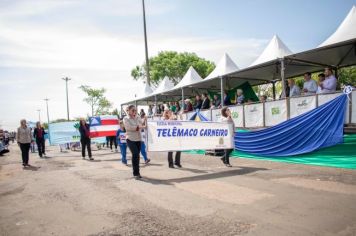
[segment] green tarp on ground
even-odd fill
[[[351,169],[356,169],[356,134],[349,134],[344,136],[344,143],[336,145],[332,147],[325,148],[311,153],[296,156],[286,157],[265,157],[250,155],[246,153],[239,151],[234,151],[232,154],[233,157],[248,158],[252,159],[265,160],[271,161],[292,163],[301,164],[322,166],[342,168]],[[189,153],[194,154],[204,154],[206,151],[189,151]]]

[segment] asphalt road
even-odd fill
[[[233,168],[224,167],[218,157],[182,154],[182,169],[169,169],[165,153],[150,153],[151,163],[147,165],[141,164],[142,181],[133,179],[131,167],[121,165],[119,153],[113,153],[106,149],[93,152],[95,161],[82,160],[79,152],[60,153],[57,147],[50,147],[48,159],[41,159],[35,154],[31,154],[30,163],[34,166],[25,170],[21,166],[19,148],[13,144],[10,155],[0,157],[0,235],[164,235],[356,235],[356,171],[332,168],[317,167],[237,158],[231,161]]]

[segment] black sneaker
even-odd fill
[[[177,167],[182,168],[182,165],[180,164],[175,164]]]
[[[94,158],[90,157],[89,156],[89,160],[94,160]]]
[[[137,175],[133,177],[137,180],[138,180],[142,178],[142,176],[141,175]]]
[[[169,168],[176,168],[172,165],[169,165]]]
[[[225,161],[224,157],[222,157],[220,158],[223,163],[226,164],[227,164]]]

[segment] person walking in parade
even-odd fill
[[[182,167],[180,162],[181,152],[179,151],[177,151],[175,156],[175,160],[173,163],[173,152],[168,152],[168,164],[169,168],[174,168],[174,163],[177,167],[181,168]],[[176,118],[172,113],[170,110],[165,110],[163,116],[163,120],[176,120]]]
[[[42,127],[40,122],[37,122],[36,124],[36,128],[34,130],[33,136],[35,139],[38,149],[38,153],[41,159],[43,156],[46,157],[45,150],[45,140],[44,135],[46,134],[44,128]]]
[[[81,138],[80,141],[81,141],[82,151],[82,157],[84,161],[85,159],[85,148],[87,148],[89,159],[90,160],[95,160],[92,158],[91,147],[90,130],[90,126],[86,122],[84,119],[80,119],[80,125],[79,130]]]
[[[125,128],[123,122],[124,121],[120,121],[120,127],[117,132],[117,141],[120,148],[121,156],[121,160],[122,164],[127,165],[127,161],[126,156],[127,151],[126,134]]]
[[[231,112],[229,108],[227,107],[223,107],[221,111],[221,116],[222,114],[221,121],[221,122],[226,123],[232,123],[233,125],[233,131],[235,131],[234,121],[233,120],[231,116]],[[234,149],[225,149],[224,151],[224,155],[221,159],[224,164],[228,167],[232,167],[229,160],[229,157],[233,150]]]
[[[127,144],[132,154],[132,160],[133,174],[136,179],[138,179],[142,178],[140,174],[139,163],[141,144],[141,129],[147,128],[144,124],[147,122],[143,122],[141,118],[137,116],[137,110],[135,106],[131,104],[128,108],[128,116],[124,118],[123,122],[126,130]]]
[[[28,164],[29,160],[29,154],[30,146],[32,139],[31,135],[31,131],[29,127],[27,127],[26,120],[24,119],[23,118],[20,122],[20,126],[17,130],[17,134],[16,139],[21,150],[23,165],[24,167],[31,166]]]

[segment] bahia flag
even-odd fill
[[[116,136],[116,133],[119,128],[119,121],[117,116],[111,115],[104,115],[100,116],[92,117],[89,118],[90,122],[90,136],[91,138],[98,137],[112,136]]]

